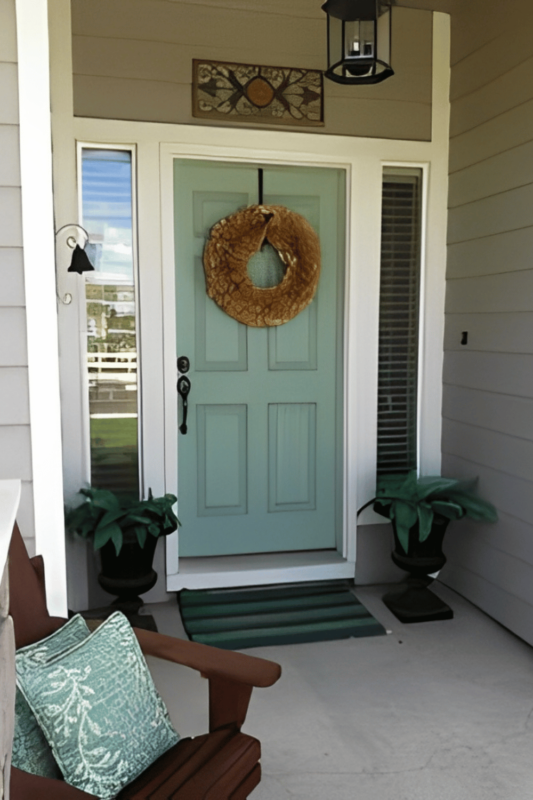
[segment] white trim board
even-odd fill
[[[21,180],[25,291],[27,330],[29,398],[36,552],[45,560],[48,609],[52,615],[66,616],[67,606],[61,434],[61,412],[59,382],[59,361],[55,274],[54,214],[53,203],[48,14],[48,0],[16,0],[19,94]]]
[[[375,486],[376,440],[377,363],[381,185],[382,168],[389,164],[423,167],[427,187],[425,257],[426,267],[422,338],[421,472],[440,471],[442,333],[443,327],[445,244],[447,212],[448,128],[449,110],[449,16],[434,13],[433,106],[433,141],[429,142],[372,139],[279,131],[269,131],[77,118],[71,120],[74,138],[90,144],[136,145],[138,170],[139,274],[142,313],[140,343],[143,389],[144,484],[157,492],[176,491],[177,467],[175,426],[176,415],[174,327],[167,313],[163,317],[163,326],[153,323],[161,318],[165,295],[173,299],[168,268],[163,285],[163,265],[173,264],[171,199],[172,179],[169,165],[174,157],[345,168],[349,175],[345,361],[347,376],[345,383],[345,457],[344,494],[345,540],[341,568],[353,571],[356,553],[356,509],[372,497]],[[169,576],[168,590],[177,590],[192,565],[183,564],[183,572]],[[279,563],[269,579],[284,580],[291,566]],[[176,554],[178,536],[167,540],[169,565]],[[384,522],[368,509],[359,523]],[[212,569],[201,571],[206,580],[214,580]],[[159,391],[167,374],[165,396]]]
[[[354,579],[354,563],[347,562],[335,551],[297,552],[182,559],[180,571],[173,582],[173,591],[184,589],[221,588],[323,580],[346,579]]]

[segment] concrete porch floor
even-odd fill
[[[532,800],[533,788],[533,649],[446,587],[435,583],[433,588],[455,611],[455,620],[403,626],[380,601],[385,587],[359,587],[355,594],[392,634],[385,636],[332,642],[248,649],[244,652],[278,661],[284,670],[276,687],[254,691],[244,731],[262,740],[263,781],[253,794],[253,800],[469,800]],[[207,730],[207,682],[192,671],[152,660],[150,667],[176,727],[182,736],[201,734]],[[162,632],[186,638],[175,603],[149,606]]]

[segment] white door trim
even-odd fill
[[[75,139],[94,144],[136,144],[138,157],[139,274],[142,311],[140,345],[143,406],[144,486],[151,486],[155,492],[174,491],[177,466],[175,438],[176,419],[175,360],[175,330],[165,312],[163,329],[157,325],[165,304],[175,301],[167,277],[173,273],[172,172],[168,165],[174,157],[349,168],[350,188],[347,213],[348,248],[346,276],[345,403],[344,548],[339,564],[312,564],[304,553],[301,563],[262,565],[218,563],[219,568],[195,572],[190,558],[190,574],[179,572],[168,576],[167,588],[172,592],[186,585],[223,585],[312,579],[319,570],[321,578],[331,577],[327,570],[344,572],[338,577],[353,576],[356,554],[357,508],[372,497],[375,486],[376,444],[377,354],[381,191],[381,175],[384,164],[423,166],[427,186],[425,260],[422,341],[420,444],[421,473],[440,472],[441,405],[446,248],[449,97],[449,15],[434,13],[433,104],[433,137],[431,142],[372,139],[279,131],[268,131],[76,118],[72,122]],[[175,563],[176,537],[168,542],[169,564]],[[166,372],[165,397],[158,389]],[[364,516],[364,524],[374,521],[371,514]]]
[[[173,163],[176,158],[217,162],[287,166],[308,166],[341,169],[346,172],[347,211],[346,232],[345,297],[349,294],[352,255],[349,206],[353,203],[351,187],[352,163],[310,152],[297,159],[293,150],[258,151],[245,136],[239,147],[190,147],[184,144],[161,144],[161,193],[163,260],[163,315],[165,335],[165,407],[166,449],[165,453],[167,485],[178,486],[178,464],[179,454],[177,424],[178,406],[176,387],[176,347],[174,212]],[[326,552],[281,553],[264,555],[179,559],[179,532],[167,540],[167,590],[172,591],[199,586],[258,584],[268,582],[321,579],[341,577],[353,577],[355,568],[355,532],[356,496],[353,492],[347,501],[347,467],[354,445],[354,431],[348,428],[351,414],[355,412],[354,393],[348,390],[351,359],[345,356],[343,398],[344,429],[343,442],[343,467],[344,482],[341,554]],[[354,324],[351,301],[345,301],[344,328],[344,352],[351,337],[351,328]],[[380,221],[378,213],[372,234],[379,239]]]

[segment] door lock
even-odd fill
[[[180,356],[177,360],[177,368],[180,373],[184,374],[188,372],[190,368],[190,362],[188,356]]]

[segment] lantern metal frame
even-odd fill
[[[394,71],[390,65],[378,57],[378,19],[385,13],[389,14],[388,27],[388,41],[390,54],[391,30],[392,18],[391,5],[385,4],[380,0],[326,0],[322,7],[327,16],[328,68],[324,73],[326,77],[335,82],[347,85],[364,85],[377,84],[394,75]],[[373,24],[373,37],[371,51],[369,55],[348,56],[346,52],[346,23],[353,22],[369,22]],[[343,56],[339,59],[332,55],[331,28],[333,18],[341,21],[340,33],[341,41],[338,49]]]

